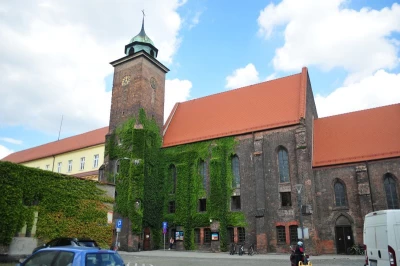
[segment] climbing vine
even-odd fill
[[[164,189],[164,218],[172,227],[177,226],[183,226],[185,231],[184,243],[185,249],[195,249],[194,236],[194,229],[201,227],[210,227],[210,219],[219,221],[220,225],[220,236],[221,250],[227,250],[228,244],[227,228],[230,226],[245,226],[245,218],[243,212],[231,212],[229,206],[230,198],[233,192],[232,185],[233,174],[231,164],[231,158],[234,153],[236,143],[233,137],[226,138],[183,145],[164,149],[163,152],[164,182],[166,186]],[[208,180],[209,188],[204,188],[202,177],[199,170],[199,163],[202,161],[207,162],[208,168]],[[170,193],[174,184],[169,170],[171,165],[175,166],[177,170],[176,185],[176,193]],[[198,212],[198,200],[201,198],[207,198],[206,212]],[[176,213],[168,213],[168,203],[175,200],[176,208]]]
[[[97,182],[79,179],[69,176],[6,162],[0,162],[0,208],[1,212],[0,227],[0,245],[6,245],[10,244],[12,237],[20,231],[25,224],[29,232],[32,228],[34,220],[34,212],[38,212],[38,219],[36,227],[36,237],[43,241],[47,241],[56,237],[89,237],[94,239],[103,247],[110,247],[113,227],[107,224],[107,213],[108,209],[104,203],[112,203],[114,200],[104,195],[104,191],[97,187]]]
[[[115,207],[115,211],[121,215],[130,219],[132,226],[132,233],[137,234],[141,234],[143,227],[150,227],[153,232],[153,238],[154,248],[158,248],[161,242],[161,234],[160,229],[162,221],[162,178],[159,176],[161,139],[160,130],[153,119],[148,119],[143,109],[141,109],[138,117],[132,117],[116,129],[107,142],[105,153],[109,157],[110,161],[119,162],[119,169],[118,173],[115,177],[117,194]],[[109,182],[115,176],[109,175]]]

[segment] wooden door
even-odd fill
[[[144,230],[143,246],[143,250],[151,250],[151,239],[150,228],[148,227],[147,226]]]

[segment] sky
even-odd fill
[[[302,67],[308,67],[309,74],[319,117],[323,117],[392,104],[400,103],[400,5],[396,1],[374,0],[284,0],[280,1],[184,0],[20,0],[22,1],[0,1],[0,159],[12,153],[109,125],[113,71],[113,67],[108,63],[125,56],[124,49],[129,40],[140,32],[142,20],[142,9],[145,13],[145,31],[159,50],[158,60],[171,69],[166,78],[165,120],[176,102],[181,102],[301,72]]]

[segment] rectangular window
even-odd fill
[[[205,212],[206,210],[206,199],[199,199],[199,212]]]
[[[234,229],[233,227],[229,227],[228,230],[228,236],[229,238],[227,239],[231,242],[229,243],[234,243]]]
[[[175,213],[175,201],[170,201],[168,207],[168,213]]]
[[[85,157],[81,157],[80,162],[80,170],[84,170],[85,166]]]
[[[282,244],[286,243],[286,238],[285,227],[283,226],[278,226],[276,227],[277,235],[277,240],[278,244]]]
[[[280,193],[281,197],[281,201],[282,207],[288,207],[292,206],[291,197],[291,192],[282,192]]]
[[[238,232],[238,239],[239,243],[244,243],[245,241],[245,228],[241,227],[239,227],[237,228]]]
[[[62,162],[58,162],[58,166],[57,171],[59,174],[61,172]]]
[[[46,170],[50,170],[50,165],[48,163],[46,166]]]
[[[72,160],[69,160],[68,163],[68,172],[71,172],[72,170]]]
[[[240,196],[232,196],[231,199],[231,209],[232,211],[239,210],[241,209],[241,205]]]
[[[97,154],[95,155],[94,156],[93,168],[97,168],[98,167],[99,159],[99,155]]]
[[[195,242],[196,244],[200,244],[200,230],[199,228],[195,228],[194,231]]]
[[[296,225],[293,225],[289,226],[290,239],[290,243],[292,244],[296,244],[298,239],[297,230],[298,226]]]
[[[210,228],[205,228],[204,231],[204,243],[206,244],[210,244],[211,242],[211,232]]]

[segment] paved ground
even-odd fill
[[[290,266],[289,254],[259,254],[252,256],[245,255],[241,256],[235,255],[232,256],[227,253],[209,253],[205,252],[177,251],[169,251],[159,250],[157,251],[125,252],[121,251],[119,252],[123,258],[127,266],[154,266],[210,266],[214,265],[221,266],[246,265],[253,266]],[[320,256],[311,256],[312,265],[324,265],[347,266],[364,266],[364,256],[329,255],[322,255]]]

